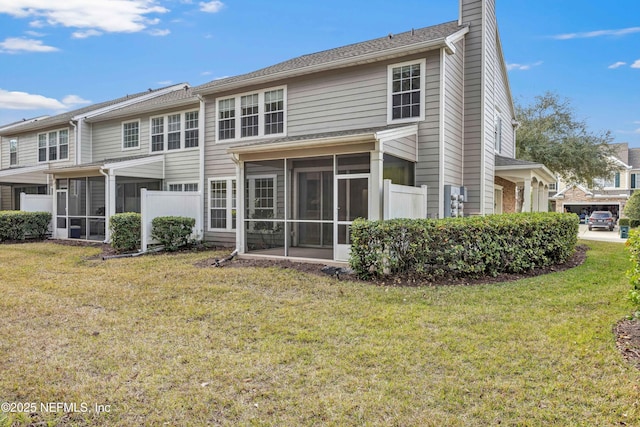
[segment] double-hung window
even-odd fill
[[[391,65],[388,68],[388,122],[391,123],[424,120],[425,108],[424,104],[425,94],[425,60]]]
[[[236,180],[233,178],[213,178],[209,180],[209,230],[222,230],[228,231],[236,229]]]
[[[38,161],[41,162],[63,160],[68,160],[69,150],[69,138],[68,129],[63,129],[44,133],[38,134],[37,138],[38,142]]]
[[[18,143],[17,139],[10,139],[9,144],[9,150],[10,156],[9,154],[10,162],[10,166],[14,166],[18,164],[17,157],[17,149]]]
[[[122,123],[122,146],[123,150],[135,149],[139,148],[140,123],[137,119],[136,121],[126,122]]]
[[[198,147],[199,143],[199,124],[198,111],[189,111],[191,112],[169,114],[165,116],[152,117],[150,122],[151,152],[161,152],[167,150],[178,150],[184,148],[191,148]]]
[[[217,100],[217,132],[216,136],[218,141],[226,141],[247,138],[267,136],[281,136],[285,134],[286,125],[285,121],[286,99],[286,87],[280,87],[236,96]]]

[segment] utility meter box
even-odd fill
[[[466,194],[467,196],[466,187],[460,186],[444,185],[444,217],[464,217],[464,204],[466,201]]]

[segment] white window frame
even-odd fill
[[[233,225],[233,211],[236,211],[236,227],[238,219],[237,210],[237,194],[238,188],[236,180],[236,177],[213,177],[208,179],[208,222],[207,226],[209,231],[223,231],[228,232],[237,230]],[[219,228],[211,227],[212,196],[212,186],[214,182],[225,182],[226,188],[225,200],[226,205],[224,208],[226,212],[226,228]],[[233,184],[236,183],[236,198],[233,197]],[[223,210],[219,207],[216,207],[215,210]]]
[[[193,182],[189,181],[187,182],[167,182],[166,186],[167,190],[167,191],[176,192],[198,192],[199,190],[199,186],[197,182]],[[186,190],[187,186],[194,186],[195,184],[195,189],[187,189]],[[172,185],[174,188],[176,189],[172,189]]]
[[[173,112],[161,115],[153,116],[149,118],[149,153],[163,153],[198,149],[199,145],[199,126],[201,118],[200,117],[199,110],[187,110],[185,111]],[[196,145],[188,147],[186,147],[186,131],[197,131]],[[179,146],[175,148],[169,148],[169,134],[179,133]],[[187,114],[191,114],[194,113],[198,114],[196,126],[194,127],[187,128]],[[162,135],[162,150],[153,150],[153,137],[158,135]],[[180,119],[177,123],[179,127],[179,130],[170,130],[170,123],[169,118],[175,116],[180,116]],[[162,119],[162,133],[153,133],[153,120]]]
[[[62,129],[57,129],[39,133],[36,135],[37,155],[38,163],[50,163],[64,161],[68,161],[70,152],[69,143],[70,135],[69,128],[60,128]],[[66,132],[66,144],[60,144],[60,132]],[[66,157],[62,158],[60,156],[60,147],[66,145]],[[50,159],[51,153],[51,148],[56,148],[56,159]],[[45,160],[40,160],[40,151],[44,149],[45,155]],[[55,133],[55,144],[51,144],[51,135]],[[44,136],[44,146],[40,146],[41,136]]]
[[[137,120],[130,120],[121,122],[121,137],[122,141],[121,145],[122,151],[136,150],[140,149],[141,129],[141,124],[139,119]],[[127,147],[125,145],[125,125],[132,124],[137,123],[137,140],[135,146]]]
[[[263,138],[274,138],[286,136],[287,132],[287,85],[262,89],[258,91],[253,91],[236,94],[232,96],[223,97],[215,99],[216,113],[216,124],[215,139],[216,143],[224,143],[241,141]],[[265,117],[267,113],[265,107],[265,93],[282,90],[283,102],[283,129],[281,133],[265,133]],[[258,95],[258,134],[250,136],[242,137],[242,98],[250,95]],[[222,120],[227,120],[230,118],[220,119],[219,114],[219,107],[221,102],[234,99],[234,109],[228,111],[234,111],[234,138],[230,138],[220,139],[219,124]]]
[[[410,61],[388,65],[387,72],[387,124],[423,121],[425,119],[426,101],[426,59],[422,59],[418,60]],[[416,64],[420,65],[420,112],[419,116],[394,119],[393,116],[393,70],[400,67],[407,66]]]
[[[17,166],[18,164],[18,139],[16,138],[11,138],[9,141],[9,166]]]

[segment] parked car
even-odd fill
[[[610,231],[613,231],[615,226],[615,220],[611,212],[607,211],[594,211],[590,216],[588,220],[588,229],[591,230],[594,228],[606,228]]]

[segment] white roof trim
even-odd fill
[[[593,196],[593,192],[592,192],[582,185],[573,183],[567,186],[561,191],[557,193],[552,197],[553,199],[563,197],[565,192],[573,188],[577,188],[585,193],[585,195],[592,196]]]
[[[0,171],[0,177],[3,177],[23,174],[26,173],[37,172],[49,169],[49,164],[38,165],[25,167],[17,167],[1,170]]]
[[[627,170],[631,170],[632,168],[632,166],[630,166],[625,163],[616,157],[614,156],[609,156],[610,160],[611,160],[615,163],[623,167]]]
[[[374,136],[377,140],[382,142],[399,138],[417,135],[418,131],[418,127],[417,124],[413,125],[398,128],[379,131],[374,133]]]
[[[160,161],[165,162],[164,154],[160,154],[162,155],[158,155],[136,159],[121,161],[113,161],[109,163],[105,163],[102,167],[102,169],[113,170],[132,167],[145,165],[158,162]]]
[[[133,98],[111,105],[95,110],[71,117],[73,121],[94,117],[118,109],[154,98],[174,91],[183,89],[190,86],[186,83],[181,83],[143,95]]]

